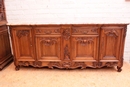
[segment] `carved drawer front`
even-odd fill
[[[37,59],[41,61],[60,61],[61,55],[61,49],[60,44],[61,46],[61,36],[60,35],[50,36],[41,35],[43,36],[39,35],[37,35],[36,38],[36,45]]]
[[[95,35],[99,33],[99,28],[98,27],[88,26],[72,26],[72,34],[76,34],[89,35]]]
[[[38,34],[50,35],[51,34],[52,35],[56,35],[61,33],[60,28],[59,26],[38,26],[40,27],[35,27],[35,33]]]
[[[72,54],[73,61],[97,61],[98,59],[98,47],[99,49],[98,45],[99,41],[98,40],[98,35],[88,36],[82,36],[78,35],[76,36],[72,36],[72,42],[71,43],[72,51],[71,55]]]

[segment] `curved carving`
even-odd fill
[[[57,38],[51,37],[44,37],[46,38],[41,38],[41,42],[42,40],[43,42],[46,46],[49,46],[55,44],[57,42]]]
[[[34,61],[33,64],[34,67],[42,67],[42,62],[40,61]]]
[[[48,68],[49,68],[53,69],[54,67],[61,68],[62,68],[60,63],[58,62],[52,62],[48,64]]]
[[[94,38],[92,37],[79,37],[75,39],[81,44],[82,46],[83,44],[83,46],[91,43],[94,42]]]
[[[98,29],[91,29],[91,32],[98,33]]]
[[[55,29],[54,32],[56,33],[60,33],[60,29]]]
[[[79,33],[84,34],[93,33],[97,34],[99,32],[97,30],[99,29],[72,29],[72,32],[75,33]]]
[[[105,66],[110,67],[114,66],[118,64],[117,62],[107,62],[105,65]]]
[[[57,62],[51,62],[48,64],[48,68],[49,68],[53,69],[54,67],[62,69],[73,69],[81,67],[81,69],[84,69],[88,66],[83,62],[76,62],[74,63],[65,61],[61,63]]]
[[[70,67],[72,66],[70,61],[65,61],[62,63],[62,67],[66,69],[72,68]]]
[[[64,49],[64,60],[70,60],[70,55],[68,45],[66,45]]]
[[[78,67],[76,68],[81,67],[81,69],[84,69],[88,66],[83,62],[75,62],[73,66],[74,67]]]
[[[69,29],[65,29],[65,31],[64,29],[62,35],[65,40],[68,40],[70,37],[70,33]]]
[[[29,30],[17,30],[17,37],[20,38],[23,36],[28,36],[29,34]]]
[[[19,65],[24,66],[29,66],[31,64],[27,61],[21,61],[20,60]]]
[[[98,68],[102,67],[102,62],[93,62],[93,66],[96,68]]]
[[[44,33],[47,34],[51,34],[53,32],[50,30],[45,30]]]
[[[119,35],[117,31],[113,29],[109,30],[104,30],[106,35],[109,36],[113,36],[117,37]]]

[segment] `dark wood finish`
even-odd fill
[[[4,66],[11,62],[13,58],[12,59],[12,55],[10,45],[8,32],[7,27],[6,25],[2,25],[4,26],[0,26],[0,70],[2,70]]]
[[[13,49],[15,56],[15,61],[16,70],[20,70],[20,66],[28,66],[30,65],[36,67],[42,67],[49,66],[47,67],[52,68],[56,67],[62,69],[72,69],[79,68],[83,69],[87,67],[98,68],[104,67],[105,66],[110,67],[117,66],[117,71],[120,72],[123,65],[123,54],[125,38],[126,34],[127,24],[88,24],[80,25],[72,24],[74,25],[69,24],[71,25],[14,25],[10,26],[11,36],[12,34]]]
[[[0,70],[1,70],[8,64],[13,60],[10,46],[10,43],[8,31],[6,24],[7,23],[6,20],[5,9],[4,4],[4,0],[0,0]]]

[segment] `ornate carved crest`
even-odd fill
[[[70,30],[69,29],[65,29],[65,31],[64,29],[62,35],[65,40],[68,40],[70,37]]]
[[[53,45],[57,42],[57,38],[53,37],[45,37],[40,39],[42,40],[40,41],[44,41],[42,42],[47,46]]]
[[[23,36],[28,36],[29,34],[29,30],[18,30],[17,33],[17,37],[20,38]]]
[[[113,29],[109,30],[111,29],[106,30],[108,29],[104,30],[105,34],[108,36],[113,36],[117,37],[119,35],[117,31]]]
[[[75,39],[80,43],[80,44],[84,46],[93,42],[94,40],[94,38],[92,37],[79,37]]]

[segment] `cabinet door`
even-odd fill
[[[94,62],[98,60],[98,35],[84,36],[80,35],[82,36],[78,35],[80,36],[75,36],[73,35],[71,39],[72,39],[71,45],[72,49],[72,54],[71,52],[73,60],[74,61],[87,61],[85,62],[89,61],[87,62],[93,61]]]
[[[61,45],[60,47],[61,43],[61,36],[59,35],[54,35],[56,36],[50,35],[51,36],[41,35],[37,35],[36,38],[36,45],[37,59],[40,61],[60,61],[61,54],[60,49],[61,51]]]
[[[5,61],[11,57],[12,56],[11,51],[9,38],[8,31],[6,26],[0,26],[0,65],[2,61],[4,62]]]
[[[32,31],[30,27],[11,27],[11,30],[13,38],[11,39],[13,39],[14,51],[16,58],[17,59],[20,61],[22,61],[27,60],[25,61],[29,60],[32,60],[33,62],[34,58],[34,47],[33,49],[34,45],[33,47]]]
[[[100,61],[118,61],[119,59],[120,46],[121,42],[122,30],[122,28],[118,27],[103,27],[101,30],[100,45]]]

